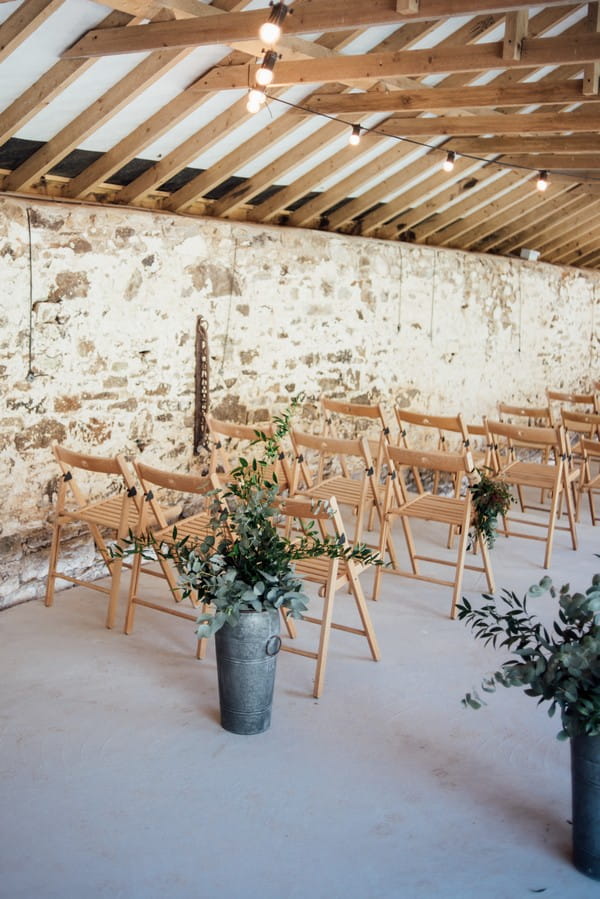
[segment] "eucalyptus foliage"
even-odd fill
[[[558,735],[559,740],[581,735],[600,736],[600,574],[595,574],[585,593],[571,593],[568,584],[559,590],[557,618],[549,631],[527,607],[527,596],[538,596],[547,591],[555,598],[557,593],[549,577],[544,577],[537,585],[531,586],[522,601],[511,591],[503,590],[498,603],[492,595],[483,594],[486,604],[478,609],[473,608],[465,597],[458,607],[458,617],[466,622],[477,638],[494,647],[507,647],[514,657],[504,662],[498,670],[483,679],[481,689],[487,693],[495,692],[497,685],[523,687],[527,696],[538,697],[538,704],[549,701],[548,715],[553,716],[558,708],[561,714],[562,728]],[[464,706],[476,709],[487,703],[475,692],[466,694],[462,701]]]
[[[300,401],[298,397],[282,415],[274,418],[275,430],[273,438],[258,430],[252,445],[262,446],[261,458],[239,458],[223,488],[212,492],[210,532],[204,539],[195,541],[188,536],[178,539],[176,526],[173,530],[173,542],[156,547],[150,536],[146,541],[134,540],[133,552],[147,552],[149,547],[157,554],[173,560],[178,567],[182,599],[194,594],[205,607],[197,622],[198,637],[210,637],[226,623],[235,626],[242,612],[284,608],[293,618],[301,618],[309,600],[294,570],[294,562],[313,557],[353,558],[364,564],[379,564],[379,558],[363,544],[352,547],[345,540],[321,535],[312,523],[304,524],[290,540],[277,525],[281,524],[279,486],[275,470],[282,438],[289,432],[292,415]]]
[[[468,485],[472,495],[474,515],[470,533],[470,543],[473,544],[478,536],[482,538],[488,547],[492,548],[496,540],[498,518],[506,515],[514,498],[511,493],[509,485],[491,477],[482,469],[476,469],[477,481]]]

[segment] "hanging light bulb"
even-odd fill
[[[353,146],[357,146],[360,142],[361,130],[360,126],[356,124],[352,126],[352,130],[349,139],[349,145]]]
[[[541,192],[545,192],[547,189],[549,181],[548,178],[548,173],[545,169],[539,172],[539,173],[536,185],[537,189]]]
[[[273,50],[269,50],[265,54],[260,67],[256,72],[255,79],[256,79],[256,83],[263,87],[268,86],[273,81],[274,75],[274,68],[278,58],[277,53]]]
[[[276,3],[270,2],[271,11],[268,20],[259,28],[259,38],[266,44],[272,46],[280,39],[282,30],[281,26],[288,12],[288,8],[285,3],[280,2]]]
[[[259,112],[266,100],[266,95],[264,91],[254,88],[249,91],[247,103],[246,107],[248,112],[252,114]]]
[[[449,151],[442,165],[443,170],[447,172],[453,171],[455,162],[456,155],[454,151]]]

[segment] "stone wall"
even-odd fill
[[[542,400],[546,386],[586,389],[597,370],[600,289],[598,275],[540,264],[301,230],[281,229],[110,208],[93,208],[1,198],[0,203],[1,353],[0,484],[0,607],[43,595],[51,510],[58,474],[49,447],[55,439],[82,451],[139,455],[154,464],[185,470],[197,464],[192,455],[195,324],[200,314],[208,324],[211,361],[211,408],[216,416],[245,421],[284,407],[292,395],[305,390],[309,420],[321,392],[354,400],[394,402],[433,412],[463,411],[469,421],[493,411],[498,399],[532,404]],[[90,544],[80,538],[70,545],[72,570],[87,570],[94,564]]]

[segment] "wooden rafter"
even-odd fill
[[[8,56],[21,44],[63,4],[64,0],[25,0],[0,27],[0,62]]]
[[[527,246],[539,249],[545,261],[600,267],[600,15],[598,3],[555,2],[536,6],[519,2],[468,0],[295,0],[280,40],[273,84],[268,88],[273,118],[264,117],[261,128],[252,127],[245,99],[263,49],[257,33],[266,9],[248,11],[249,0],[98,0],[113,11],[31,81],[22,80],[18,97],[0,108],[0,137],[5,167],[0,173],[0,190],[230,218],[355,233],[387,240],[400,240],[510,255]],[[95,64],[102,79],[111,65],[101,57],[144,50],[151,54],[69,121],[59,112],[60,128],[35,150],[19,138],[33,135],[38,113],[61,103],[61,91],[77,92],[79,78]],[[26,0],[0,26],[0,62],[18,51],[26,38],[51,30],[59,0]],[[205,71],[190,60],[177,71],[195,72],[163,106],[140,117],[145,91],[196,47],[216,43],[224,47],[222,60]],[[398,26],[367,52],[355,52],[355,41],[374,23]],[[278,106],[296,84],[315,86],[299,108]],[[194,113],[210,103],[217,112],[190,134]],[[134,127],[123,133],[123,115],[111,130],[110,119],[131,104]],[[366,129],[357,148],[341,141],[355,123]],[[106,152],[91,154],[87,167],[81,167],[100,127]],[[550,187],[544,195],[535,190],[536,171],[550,171]],[[446,152],[456,153],[453,172],[441,170]],[[440,20],[458,15],[465,19],[447,31]],[[307,118],[322,117],[311,132],[304,128]],[[188,170],[214,158],[204,170]]]
[[[421,76],[462,72],[479,73],[500,68],[519,69],[533,69],[548,65],[582,64],[596,61],[600,56],[600,34],[580,33],[568,39],[563,36],[524,40],[521,56],[518,60],[502,60],[502,41],[467,47],[437,47],[427,50],[415,50],[393,53],[374,53],[319,60],[314,62],[281,61],[275,66],[273,86],[348,81],[362,82],[400,76]],[[217,66],[196,81],[197,90],[218,90],[241,89],[254,82],[258,64],[247,66]]]
[[[110,55],[114,54],[149,51],[169,47],[187,47],[221,44],[254,39],[265,19],[264,9],[208,18],[193,22],[177,22],[140,26],[132,32],[114,28],[110,34],[93,29],[62,54],[66,57]],[[285,33],[292,35],[340,31],[379,25],[400,25],[407,16],[397,12],[395,0],[344,0],[343,4],[324,0],[318,3],[300,1],[294,5],[294,15],[286,18]],[[432,20],[484,12],[493,13],[511,11],[527,6],[520,0],[505,0],[501,2],[486,2],[482,0],[423,0],[417,17],[423,20]],[[566,0],[549,0],[547,7],[570,5]],[[414,13],[407,17],[414,21]]]
[[[359,114],[378,112],[442,111],[481,108],[490,108],[535,105],[551,105],[599,101],[598,95],[582,95],[582,80],[572,80],[559,85],[539,83],[527,84],[515,84],[511,86],[494,86],[446,88],[442,87],[386,92],[365,92],[346,94],[317,94],[302,103],[302,107],[293,111],[298,115],[308,115],[314,112],[347,117]]]

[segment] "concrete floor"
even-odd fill
[[[369,604],[383,654],[380,664],[370,661],[364,640],[337,632],[333,635],[324,695],[318,702],[311,697],[313,662],[284,652],[279,658],[272,727],[265,735],[240,737],[220,729],[213,646],[204,662],[195,661],[192,624],[141,608],[133,635],[103,628],[104,598],[78,587],[60,593],[52,610],[35,600],[0,614],[2,699],[0,709],[0,896],[4,899],[186,899],[260,897],[374,899],[448,897],[506,899],[538,893],[563,899],[590,899],[599,895],[599,886],[571,867],[569,746],[554,739],[559,725],[518,690],[502,690],[479,712],[462,709],[459,698],[504,657],[476,643],[462,623],[448,620],[449,590],[387,575],[379,603]],[[557,534],[551,573],[557,582],[584,589],[599,566],[600,530],[583,523],[577,554],[567,547],[566,534]],[[501,538],[492,557],[498,585],[523,590],[541,577],[542,544]],[[463,592],[476,600],[484,582],[467,573]],[[531,603],[545,618],[554,605],[547,595]]]

